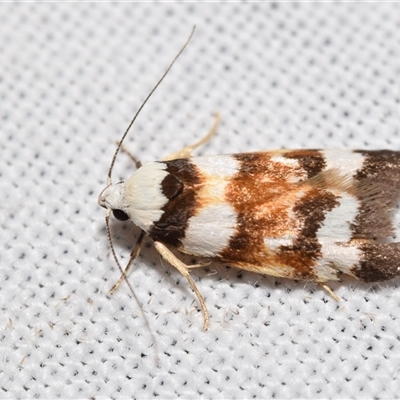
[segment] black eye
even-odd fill
[[[129,219],[128,215],[123,211],[118,209],[114,210],[112,210],[113,214],[116,219],[121,221],[125,221]]]

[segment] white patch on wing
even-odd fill
[[[359,203],[357,199],[349,194],[343,193],[340,199],[340,205],[336,207],[325,215],[325,219],[322,226],[317,233],[317,237],[321,246],[322,256],[318,266],[314,267],[318,276],[325,277],[326,280],[331,279],[338,279],[335,277],[327,275],[328,270],[327,265],[333,265],[339,270],[348,274],[351,268],[359,264],[362,253],[356,246],[350,245],[346,245],[353,235],[349,224],[357,217]]]
[[[353,177],[355,173],[362,168],[365,158],[362,154],[351,151],[345,150],[339,150],[332,149],[328,150],[323,150],[322,153],[325,156],[326,166],[325,170],[329,170],[334,169],[339,170],[341,175]]]
[[[281,246],[292,246],[293,244],[293,237],[289,235],[285,235],[285,236],[274,238],[264,238],[264,243],[267,248],[272,251],[274,251]]]
[[[194,216],[189,219],[188,227],[185,232],[185,237],[182,241],[182,249],[186,252],[195,255],[206,257],[213,257],[218,255],[224,248],[228,246],[230,238],[234,235],[236,231],[237,217],[236,213],[232,207],[226,203],[222,203],[207,206]]]
[[[202,186],[201,193],[202,197],[207,198],[209,202],[210,201],[214,202],[219,203],[225,198],[225,191],[227,184],[228,186],[228,181],[226,181],[218,179],[213,179],[209,178],[207,183],[209,183],[203,187]]]
[[[289,170],[285,180],[290,183],[298,182],[307,178],[307,173],[300,166],[298,159],[283,156],[279,154],[274,154],[276,155],[271,156],[270,160],[274,163],[278,163],[290,168],[290,173]]]
[[[194,164],[200,171],[203,174],[210,176],[215,176],[221,178],[229,178],[238,173],[240,166],[239,162],[233,157],[229,155],[222,155],[220,156],[214,156],[196,157],[190,158],[190,162]]]
[[[297,169],[300,167],[299,164],[298,159],[291,158],[282,156],[283,155],[276,154],[270,157],[272,162],[277,162],[286,165],[295,169]]]
[[[160,219],[164,211],[160,210],[168,202],[168,198],[163,193],[161,183],[168,174],[165,170],[167,164],[160,162],[153,162],[144,165],[135,172],[125,183],[125,206],[124,210],[135,224],[147,232],[150,230],[154,223]]]

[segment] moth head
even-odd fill
[[[122,181],[115,185],[110,184],[101,192],[98,199],[98,203],[101,207],[111,210],[116,219],[121,221],[125,221],[129,219],[128,215],[124,209],[125,186],[125,182]]]
[[[159,221],[164,212],[163,208],[171,197],[171,182],[173,179],[175,192],[179,192],[181,183],[174,176],[169,174],[166,170],[167,165],[162,162],[153,162],[140,167],[127,181],[119,183],[115,185],[109,184],[101,193],[98,200],[98,205],[111,211],[118,220],[130,220],[146,232],[148,232],[157,221]]]

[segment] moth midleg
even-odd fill
[[[207,330],[209,326],[209,315],[208,310],[203,297],[196,285],[189,272],[189,267],[176,257],[165,245],[160,242],[154,242],[155,247],[159,253],[163,258],[180,272],[188,281],[192,289],[195,293],[200,303],[204,318],[203,330]]]
[[[336,301],[340,301],[339,297],[335,294],[331,288],[326,284],[321,282],[319,282],[319,285]]]
[[[139,236],[131,253],[130,258],[124,270],[119,279],[114,286],[110,289],[109,294],[113,294],[118,288],[122,282],[124,280],[125,280],[133,263],[140,253],[143,241],[146,234],[142,229],[141,232]]]
[[[186,265],[187,268],[190,269],[199,268],[203,268],[208,266],[213,263],[211,262],[213,261],[204,261],[206,262],[201,262],[197,264],[190,265]]]
[[[214,117],[214,122],[211,128],[207,134],[201,139],[197,142],[191,145],[189,145],[180,150],[169,155],[165,157],[162,161],[167,161],[182,158],[190,158],[191,156],[191,152],[196,148],[200,146],[210,140],[212,136],[216,133],[220,121],[220,117],[219,113],[216,113]]]

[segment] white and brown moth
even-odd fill
[[[185,276],[199,299],[204,315],[204,329],[208,328],[209,318],[205,302],[190,275],[190,269],[204,265],[186,265],[170,251],[170,247],[210,262],[215,261],[241,269],[274,276],[315,282],[321,285],[336,298],[326,283],[338,279],[342,273],[354,276],[364,282],[375,282],[388,280],[400,275],[400,243],[392,242],[394,234],[393,213],[400,196],[400,152],[387,150],[371,151],[307,150],[282,150],[202,157],[191,157],[191,151],[210,137],[215,131],[216,123],[210,133],[200,142],[164,159],[141,166],[126,182],[111,184],[111,171],[122,142],[118,146],[109,171],[107,187],[100,194],[98,204],[107,209],[107,228],[110,241],[109,215],[111,211],[117,219],[131,221],[142,230],[127,267],[120,280],[126,277],[126,272],[139,253],[141,244],[145,235],[150,237],[161,256]],[[138,111],[124,135],[123,139],[143,106],[187,45],[189,39]]]

